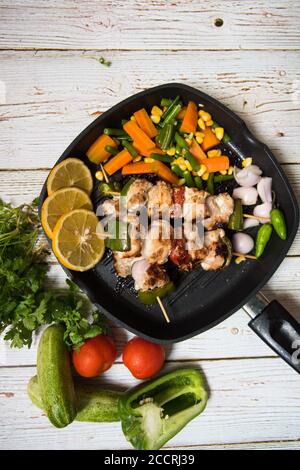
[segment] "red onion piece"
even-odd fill
[[[256,219],[248,218],[244,218],[244,221],[243,228],[246,229],[257,226],[259,225],[259,221]]]
[[[242,254],[246,254],[250,252],[253,249],[254,245],[254,241],[250,235],[243,233],[235,233],[232,238],[232,242],[234,251]]]
[[[272,209],[272,203],[270,202],[265,202],[262,204],[258,205],[254,208],[253,213],[254,216],[267,218],[269,220],[260,220],[260,223],[268,223],[270,220],[270,212]]]
[[[262,172],[260,168],[255,165],[251,165],[242,169],[241,169],[237,167],[234,167],[234,177],[237,183],[241,186],[246,187],[250,187],[254,186],[260,181]]]
[[[257,185],[257,190],[262,202],[272,202],[272,178],[270,177],[262,177],[258,184]]]
[[[252,205],[256,204],[258,196],[258,193],[255,187],[239,187],[239,188],[235,188],[232,195],[234,199],[241,199],[243,205]]]

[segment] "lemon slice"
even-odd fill
[[[50,196],[47,197],[44,202],[42,208],[41,217],[42,225],[49,238],[52,238],[55,225],[61,216],[73,210],[82,208],[92,210],[92,203],[86,192],[81,189],[73,187],[61,189],[55,192]]]
[[[74,158],[67,158],[53,168],[50,173],[47,180],[47,187],[48,195],[52,194],[56,191],[62,188],[69,187],[77,187],[83,190],[90,195],[93,187],[93,181],[91,173],[89,169],[80,159]]]
[[[86,271],[94,267],[100,261],[103,256],[105,249],[104,239],[99,237],[104,234],[102,226],[94,212],[83,209],[78,209],[62,216],[57,223],[54,230],[52,244],[53,251],[59,262],[68,269],[76,271]]]

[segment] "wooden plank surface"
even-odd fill
[[[277,358],[257,359],[205,361],[194,363],[204,371],[210,392],[209,402],[206,410],[201,416],[193,421],[179,434],[169,442],[169,446],[213,445],[217,444],[288,440],[299,441],[300,417],[299,399],[300,387],[299,375]],[[27,380],[36,373],[34,367],[12,368],[0,368],[0,414],[6,418],[0,420],[0,448],[5,449],[34,448],[63,449],[74,448],[79,442],[82,449],[124,449],[129,447],[122,434],[119,424],[72,423],[68,428],[56,429],[51,426],[42,412],[29,403],[26,394]],[[116,365],[101,379],[100,384],[107,384],[111,387],[123,388],[136,382],[122,365]],[[167,368],[178,367],[178,363],[170,363]]]
[[[5,86],[6,93],[0,108],[2,135],[0,142],[0,168],[12,169],[31,168],[49,168],[81,130],[94,120],[94,111],[102,112],[123,99],[146,88],[163,83],[178,81],[192,85],[219,99],[240,115],[258,138],[271,147],[279,161],[287,163],[299,163],[298,136],[300,121],[300,85],[299,56],[297,52],[276,51],[276,62],[272,51],[242,51],[186,52],[134,51],[112,51],[109,56],[113,63],[109,69],[93,59],[100,56],[97,51],[81,52],[13,52],[1,51],[0,55],[1,67],[1,79]]]
[[[170,2],[166,0],[142,0],[104,1],[91,0],[83,2],[72,0],[20,0],[15,4],[8,0],[0,0],[1,21],[0,46],[7,49],[24,49],[28,48],[45,49],[128,49],[135,50],[156,49],[179,50],[266,49],[299,49],[299,30],[300,8],[299,2],[284,0],[223,1],[178,0]],[[214,26],[217,18],[223,19],[223,27]]]

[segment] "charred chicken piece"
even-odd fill
[[[125,205],[126,205],[128,211],[133,212],[137,212],[142,206],[146,206],[148,202],[149,192],[154,185],[148,181],[144,179],[136,179],[130,186],[127,193],[126,197],[126,201]]]
[[[204,226],[207,230],[211,230],[223,224],[228,223],[230,215],[232,214],[234,207],[234,202],[232,197],[227,193],[221,193],[217,195],[207,197],[206,202],[206,207],[209,213],[209,217],[204,220]]]
[[[171,251],[172,247],[173,229],[170,224],[166,221],[162,220],[155,220],[151,225],[149,229],[143,242],[142,255],[150,264],[163,264],[167,261]]]
[[[225,235],[225,231],[222,229],[215,229],[217,230],[205,232],[204,239],[204,246],[208,252],[201,263],[201,267],[206,271],[220,269],[223,265],[225,261],[224,248],[222,241],[222,239]]]
[[[135,284],[134,288],[138,291],[147,291],[153,289],[162,287],[166,285],[170,280],[167,274],[165,269],[161,266],[156,264],[150,264],[146,259],[142,259],[135,262],[132,267],[132,276],[134,280]]]
[[[185,220],[192,220],[196,219],[202,220],[206,217],[207,213],[205,204],[206,198],[210,195],[206,191],[195,189],[197,188],[191,188],[185,187],[184,199],[183,208],[183,216]]]
[[[159,218],[161,215],[169,213],[171,209],[173,204],[172,193],[172,189],[170,185],[163,181],[159,181],[148,191],[148,213],[149,217],[154,218]]]
[[[191,258],[189,253],[186,248],[186,242],[185,238],[180,238],[182,239],[177,239],[173,240],[171,252],[169,257],[173,264],[175,264],[180,270],[181,271],[190,271],[192,268]]]
[[[114,267],[117,275],[121,277],[126,277],[130,275],[131,275],[132,268],[133,264],[142,259],[142,257],[125,257],[121,256],[126,252],[114,252]]]

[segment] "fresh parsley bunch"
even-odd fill
[[[96,311],[92,312],[92,323],[87,318],[87,314],[90,307],[87,298],[80,293],[79,288],[68,279],[66,289],[50,289],[46,287],[47,274],[49,267],[46,261],[47,251],[38,241],[40,226],[37,212],[36,201],[29,205],[14,207],[10,204],[4,203],[0,198],[0,333],[5,332],[4,339],[10,341],[11,347],[31,346],[33,334],[41,327],[54,322],[63,323],[65,327],[65,341],[68,346],[75,348],[80,347],[86,339],[106,332],[106,326],[100,313]]]

